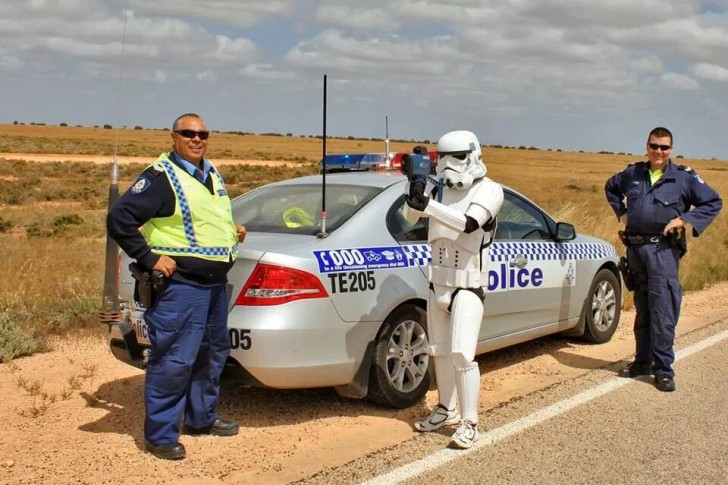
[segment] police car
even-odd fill
[[[428,286],[426,266],[431,255],[426,241],[427,219],[409,223],[403,215],[405,177],[392,171],[331,174],[326,177],[325,225],[321,220],[322,185],[320,175],[292,179],[265,185],[233,200],[234,221],[248,227],[247,239],[240,246],[239,256],[229,275],[229,332],[232,349],[227,368],[250,384],[275,388],[334,387],[341,396],[363,398],[399,409],[415,404],[430,387],[432,376],[427,336],[426,307]],[[479,354],[550,334],[565,333],[598,343],[609,341],[616,329],[620,318],[621,290],[616,249],[605,241],[575,232],[574,225],[555,221],[528,198],[505,186],[505,198],[491,250],[484,318],[477,348]],[[130,260],[122,259],[121,296],[125,317],[136,331],[141,346],[148,345],[142,308],[134,299],[133,279],[126,269]],[[132,364],[117,325],[110,328],[109,345],[117,358]]]

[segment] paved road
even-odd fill
[[[378,483],[529,484],[711,484],[728,483],[728,344],[728,319],[681,337],[678,341],[678,361],[675,365],[677,392],[663,393],[656,390],[648,377],[632,380],[615,377],[616,368],[596,370],[582,377],[535,393],[494,410],[481,417],[481,428],[485,430],[477,449],[466,452],[443,449],[447,442],[448,433],[423,435],[400,446],[378,452],[338,469],[317,475],[304,483]]]

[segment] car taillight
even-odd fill
[[[277,305],[297,300],[305,299],[326,298],[328,294],[319,280],[315,275],[296,269],[260,263],[256,266],[235,302],[236,305],[254,306]]]

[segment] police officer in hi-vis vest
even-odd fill
[[[205,156],[210,132],[198,114],[187,113],[174,120],[172,131],[173,151],[162,154],[154,164],[146,169],[110,209],[107,218],[107,232],[144,271],[160,271],[165,277],[164,288],[144,314],[151,348],[145,379],[145,449],[160,459],[181,459],[185,457],[185,447],[179,442],[180,418],[184,415],[184,433],[229,436],[238,434],[238,423],[220,418],[215,409],[220,393],[220,377],[231,348],[227,330],[228,302],[226,291],[227,274],[237,256],[238,244],[245,239],[245,227],[234,224],[230,200],[222,177]]]
[[[685,227],[690,224],[694,238],[699,236],[716,217],[722,206],[721,198],[694,170],[682,165],[676,165],[670,160],[673,144],[672,132],[659,126],[650,132],[646,146],[648,161],[631,164],[624,170],[612,176],[605,184],[606,198],[618,218],[625,226],[623,241],[627,246],[627,261],[634,285],[636,355],[634,362],[619,371],[622,377],[633,377],[654,374],[656,388],[665,392],[675,391],[673,364],[675,357],[673,349],[676,325],[679,317],[682,295],[678,274],[679,259],[686,253]]]

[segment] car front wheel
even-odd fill
[[[584,304],[582,318],[584,318],[584,340],[595,343],[604,343],[610,340],[617,328],[619,322],[621,309],[621,288],[615,274],[607,269],[601,269],[595,276],[590,287],[589,292]]]
[[[426,331],[426,312],[415,305],[405,305],[393,312],[385,321],[379,333],[374,350],[374,357],[371,369],[367,399],[376,403],[397,408],[405,408],[413,405],[421,399],[430,387],[431,377],[429,370],[430,358],[427,350],[429,346]]]

